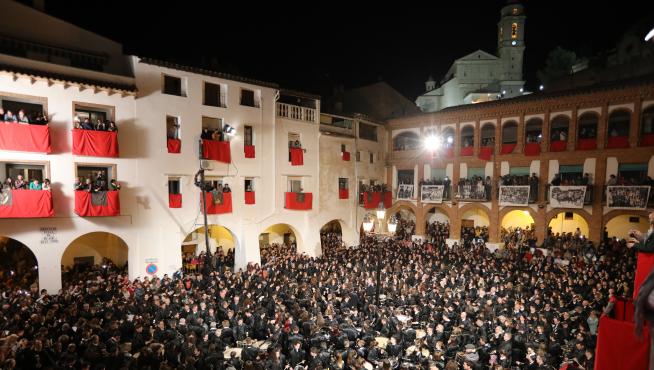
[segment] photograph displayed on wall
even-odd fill
[[[415,185],[409,184],[400,184],[402,185],[398,185],[397,198],[399,200],[409,200],[413,198],[414,186]]]
[[[586,191],[586,186],[551,186],[550,188],[549,199],[551,207],[556,208],[583,208]]]
[[[444,185],[421,185],[421,203],[442,203],[444,190]]]
[[[649,197],[650,187],[648,186],[607,186],[607,205],[609,208],[636,209],[646,209]]]
[[[500,186],[499,191],[499,206],[528,206],[530,186],[526,185],[524,186]]]

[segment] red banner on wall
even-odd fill
[[[388,209],[392,206],[392,193],[387,191],[383,193],[381,192],[363,192],[363,204],[365,209],[376,209],[379,205],[383,198],[384,207]]]
[[[299,166],[303,165],[303,149],[301,148],[289,148],[290,152],[291,160],[291,164],[294,166]]]
[[[307,193],[285,192],[285,208],[293,210],[312,210],[312,193]],[[303,197],[305,199],[300,199]]]
[[[167,147],[168,153],[180,153],[181,151],[181,140],[168,138],[167,141]]]
[[[204,159],[214,160],[225,163],[231,163],[231,159],[230,142],[228,141],[206,140],[202,140],[202,151]]]
[[[255,204],[255,192],[251,191],[246,191],[245,194],[245,204],[246,204],[250,205]]]
[[[524,152],[525,156],[538,156],[540,153],[540,143],[526,143],[525,146]]]
[[[654,133],[650,134],[646,134],[642,135],[639,146],[654,146]]]
[[[35,125],[0,122],[0,150],[5,150],[47,153],[51,153],[49,125]]]
[[[181,208],[182,206],[182,194],[173,194],[169,193],[169,208]]]
[[[343,189],[344,188],[339,188],[339,199],[348,199],[349,197],[349,192],[347,188]]]
[[[0,218],[37,218],[50,217],[54,216],[52,197],[51,191],[45,190],[12,190],[0,193]]]
[[[588,138],[586,139],[579,139],[577,144],[577,148],[580,150],[593,150],[597,149],[597,140],[594,138]]]
[[[516,146],[515,142],[510,144],[502,144],[501,149],[501,153],[499,154],[504,155],[509,154],[513,152]]]
[[[460,153],[461,156],[472,156],[474,152],[474,147],[472,146],[467,146],[469,147],[465,147],[461,148]]]
[[[207,192],[205,200],[206,200],[207,214],[219,214],[232,213],[232,192]]]
[[[342,159],[345,161],[350,161],[350,153],[346,151],[345,151],[343,152],[342,153]]]
[[[552,141],[550,144],[550,151],[552,152],[556,152],[565,151],[567,146],[567,142],[565,141],[558,140],[556,141]]]
[[[118,157],[119,155],[117,132],[99,131],[79,129],[75,129],[72,131],[73,137],[73,154],[84,156],[109,157]]]
[[[250,145],[246,145],[245,147],[244,145],[244,150],[245,158],[255,158],[255,146]]]
[[[91,193],[86,191],[75,191],[75,213],[80,216],[85,217],[112,216],[116,216],[120,215],[120,210],[119,191],[107,191]]]
[[[478,157],[483,160],[487,160],[486,161],[490,160],[493,153],[493,149],[495,148],[488,146],[483,146],[485,147],[480,147],[480,151]]]
[[[444,155],[449,158],[455,157],[454,156],[454,149],[453,147],[449,147],[444,149]]]
[[[629,141],[627,136],[618,136],[614,137],[609,137],[607,143],[607,148],[611,149],[612,148],[628,148],[629,146]]]

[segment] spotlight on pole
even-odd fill
[[[653,29],[649,31],[647,35],[645,36],[645,40],[646,42],[654,40],[654,27]]]
[[[423,144],[425,149],[431,151],[435,151],[439,149],[440,149],[442,142],[441,138],[439,136],[435,135],[430,135],[425,138],[425,139]]]

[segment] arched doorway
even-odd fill
[[[549,222],[548,227],[552,234],[557,235],[557,234],[561,235],[570,233],[575,234],[579,234],[582,236],[587,238],[589,235],[589,225],[585,218],[576,212],[567,211],[563,212],[560,212],[553,217]]]
[[[649,220],[647,215],[629,214],[621,214],[609,219],[605,224],[606,230],[606,237],[611,238],[616,238],[619,240],[624,239],[628,239],[629,230],[634,229],[638,230],[645,234],[649,228]]]
[[[61,258],[62,274],[62,280],[64,283],[76,273],[96,269],[125,271],[128,263],[128,246],[121,238],[114,234],[106,232],[92,232],[83,235],[72,241],[65,250]]]
[[[450,218],[446,211],[437,207],[433,207],[427,212],[425,216],[427,241],[437,244],[445,243],[450,236]]]
[[[330,250],[336,249],[342,245],[342,228],[340,220],[333,220],[323,225],[320,231],[321,244],[322,252],[325,253]]]
[[[274,224],[263,231],[259,236],[259,244],[261,260],[262,265],[266,264],[270,259],[271,257],[298,253],[297,252],[297,244],[298,246],[297,234],[291,226],[287,224],[279,223],[281,224]]]
[[[397,222],[397,226],[395,234],[395,237],[404,240],[411,240],[411,236],[415,234],[416,226],[416,218],[415,214],[412,209],[402,207],[396,211],[386,216],[386,222],[389,221],[391,216],[395,216]],[[387,227],[385,224],[383,231],[387,231]]]
[[[38,262],[33,252],[25,245],[14,239],[6,237],[0,237],[0,284],[7,289],[26,289],[34,288],[38,291]]]
[[[500,238],[505,243],[524,241],[536,241],[535,230],[535,221],[531,214],[528,210],[512,210],[503,215],[500,225]],[[526,240],[524,239],[524,235],[528,235]]]
[[[461,215],[461,238],[466,242],[471,242],[476,238],[482,239],[487,242],[489,233],[488,228],[490,224],[490,218],[488,212],[480,207],[474,207],[463,211]]]
[[[209,247],[212,257],[212,267],[217,270],[232,269],[234,266],[234,259],[237,240],[233,232],[224,226],[212,224],[208,225]],[[204,266],[207,247],[206,246],[205,232],[204,227],[200,227],[187,235],[181,245],[182,265],[184,271],[189,272],[201,271]]]

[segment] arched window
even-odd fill
[[[610,113],[608,123],[607,148],[624,148],[629,147],[629,140],[628,142],[631,120],[631,112],[624,109],[618,109]]]
[[[642,112],[640,126],[640,131],[641,135],[640,140],[640,146],[654,146],[654,105],[651,105]]]
[[[468,125],[461,128],[461,153],[459,153],[463,156],[469,156],[473,154],[474,142],[474,126]]]
[[[453,128],[452,127],[448,127],[443,130],[443,145],[445,148],[449,148],[454,146],[454,139],[455,133]]]
[[[494,147],[495,143],[495,127],[492,123],[487,123],[482,126],[480,136],[481,134],[481,147]]]
[[[501,154],[507,154],[512,153],[516,145],[517,141],[517,130],[518,126],[517,122],[513,121],[508,121],[503,124],[502,129],[502,141]]]
[[[551,122],[550,135],[550,151],[565,151],[568,138],[569,124],[570,120],[567,116],[559,115],[554,118]]]
[[[542,127],[543,123],[542,119],[538,118],[531,118],[526,122],[525,129],[525,144],[534,143],[540,143],[542,139]]]
[[[593,150],[597,148],[597,130],[599,119],[599,115],[595,112],[587,112],[578,117],[578,135],[577,148],[581,150]]]
[[[408,131],[410,132],[403,132],[397,135],[393,140],[394,146],[394,150],[397,151],[414,150],[419,149],[420,145],[420,140],[418,135],[414,132]]]

